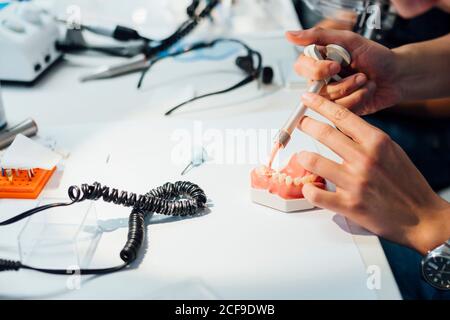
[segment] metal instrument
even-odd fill
[[[38,127],[36,123],[33,119],[29,118],[13,127],[0,132],[0,149],[3,149],[9,146],[13,142],[15,138],[18,134],[22,134],[28,137],[31,137],[37,134],[38,130]]]

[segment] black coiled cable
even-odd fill
[[[73,274],[77,272],[82,275],[111,273],[123,269],[136,259],[145,239],[146,233],[145,219],[148,213],[154,213],[173,216],[191,216],[196,214],[206,207],[207,198],[203,190],[197,185],[193,183],[185,181],[180,181],[173,183],[167,183],[161,186],[151,190],[146,195],[139,195],[125,191],[120,191],[115,188],[111,188],[104,186],[97,182],[90,185],[84,183],[81,187],[75,186],[69,187],[68,192],[71,202],[65,203],[55,203],[46,205],[31,209],[0,223],[0,227],[14,223],[39,212],[52,208],[71,205],[86,200],[97,200],[102,199],[103,201],[134,208],[129,217],[127,241],[120,253],[120,257],[124,262],[124,264],[111,268],[71,270],[37,268],[25,265],[18,261],[0,259],[0,271],[17,271],[22,268],[29,269],[52,274]]]
[[[71,186],[68,191],[68,194],[73,203],[88,200],[97,200],[101,198],[103,201],[134,208],[141,211],[176,216],[183,216],[195,214],[198,208],[203,208],[206,202],[206,197],[204,191],[197,185],[190,182],[183,181],[179,181],[174,183],[167,183],[161,186],[151,190],[145,195],[139,195],[125,191],[120,191],[114,188],[111,189],[107,186],[103,186],[97,182],[91,185],[85,184],[81,185],[81,188],[77,186]]]
[[[152,57],[156,54],[163,52],[170,48],[179,41],[185,37],[193,31],[201,20],[210,15],[212,11],[220,2],[220,0],[211,0],[201,12],[196,17],[195,15],[191,16],[189,20],[184,22],[172,35],[165,39],[161,41],[159,45],[152,47],[148,48],[145,54],[148,58]]]

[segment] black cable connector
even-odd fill
[[[152,40],[145,37],[141,36],[137,30],[125,26],[119,25],[117,25],[114,30],[113,35],[112,35],[114,39],[121,41],[142,40],[149,42],[152,41]]]
[[[220,3],[220,0],[211,0],[206,6],[198,15],[194,15],[188,20],[181,24],[179,27],[172,35],[161,41],[159,45],[153,47],[149,47],[144,54],[149,58],[156,56],[158,54],[167,50],[184,38],[188,35],[196,28],[200,21],[209,16],[214,8]]]

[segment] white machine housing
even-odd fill
[[[59,30],[56,20],[44,10],[29,2],[13,2],[5,4],[0,1],[0,80],[4,81],[25,82],[32,82],[36,79],[57,60],[61,57],[61,54],[56,48],[55,44],[59,37]]]
[[[3,129],[6,125],[6,117],[3,104],[1,89],[1,84],[0,86],[0,130]]]

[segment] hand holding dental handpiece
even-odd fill
[[[300,56],[294,66],[297,73],[309,79],[316,80],[326,78],[338,73],[345,73],[350,74],[340,81],[328,85],[320,94],[328,99],[346,107],[358,114],[365,114],[372,113],[382,108],[393,105],[401,100],[401,93],[396,87],[395,54],[387,48],[375,42],[368,40],[357,34],[350,31],[327,30],[320,28],[313,28],[307,30],[287,32],[286,36],[289,41],[298,45],[308,45],[312,43],[323,45],[330,43],[337,43],[345,47],[352,56],[352,62],[348,68],[344,69],[338,64],[332,61],[316,61],[305,55]]]
[[[301,119],[304,115],[307,109],[301,101],[279,132],[276,138],[271,154],[268,166],[270,168],[277,153],[280,148],[285,148],[289,142],[292,134]],[[326,58],[340,64],[349,65],[351,62],[351,56],[345,49],[337,45],[331,44],[326,46]],[[324,60],[319,50],[316,45],[309,45],[304,50],[305,55],[317,61]],[[313,81],[308,90],[311,93],[319,93],[323,87],[327,85],[331,78],[331,76],[327,78]],[[341,80],[340,75],[334,75],[332,78],[337,81]]]
[[[277,143],[283,147],[285,147],[289,141],[292,133],[305,113],[307,108],[306,108],[301,101],[279,133]],[[326,46],[326,56],[328,60],[334,61],[339,64],[349,65],[351,61],[351,56],[345,49],[337,45],[331,45]],[[328,78],[313,81],[313,82],[307,91],[311,93],[319,93],[324,86],[330,81],[331,77],[326,77]],[[309,57],[316,60],[324,60],[316,45],[310,45],[304,49],[304,54]],[[337,74],[332,77],[337,80],[341,79]]]
[[[336,192],[319,189],[313,184],[306,184],[302,191],[305,198],[316,206],[328,209],[341,214],[376,234],[394,242],[411,247],[423,254],[440,245],[450,238],[450,204],[441,198],[434,192],[403,150],[385,133],[369,124],[343,106],[331,102],[316,94],[306,94],[301,98],[305,105],[329,119],[337,128],[305,116],[298,125],[299,129],[327,146],[342,158],[342,163],[337,163],[313,152],[301,152],[297,159],[305,169],[330,181],[336,185]]]
[[[324,88],[320,94],[328,99],[348,108],[355,113],[362,115],[369,114],[402,102],[425,99],[443,98],[448,96],[448,84],[450,80],[449,66],[450,46],[450,35],[424,42],[406,45],[392,50],[350,31],[334,30],[327,30],[317,27],[306,30],[287,32],[286,37],[293,44],[306,46],[312,44],[325,45],[331,43],[336,43],[346,48],[352,56],[352,62],[349,68],[343,68],[336,62],[327,60],[318,61],[305,55],[301,55],[294,66],[298,74],[309,79],[320,80],[337,74],[347,73],[350,75],[338,82],[330,84]]]

